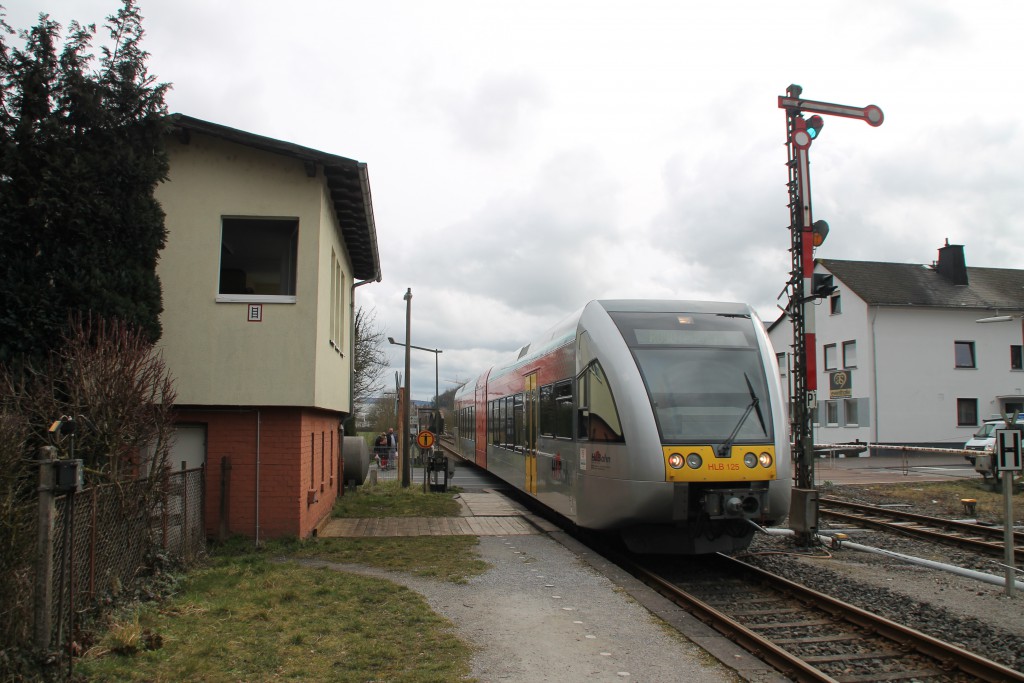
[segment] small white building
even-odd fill
[[[1022,356],[1024,304],[1024,270],[966,267],[963,245],[946,245],[939,249],[938,261],[932,265],[817,259],[814,273],[833,275],[834,294],[815,303],[814,321],[817,387],[817,407],[814,414],[816,443],[848,443],[856,440],[873,443],[961,447],[982,421],[1000,412],[1024,411],[1024,370]],[[792,386],[792,322],[784,315],[768,328],[776,350],[784,385]]]
[[[208,534],[244,534],[254,537],[309,536],[329,515],[336,497],[342,492],[342,423],[353,411],[355,287],[382,277],[366,163],[182,115],[171,115],[165,143],[170,165],[168,177],[155,191],[166,215],[167,241],[157,268],[163,287],[163,335],[159,347],[175,381],[177,430],[172,462],[190,467],[206,466],[205,514]]]

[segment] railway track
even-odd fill
[[[874,528],[967,549],[987,555],[1004,556],[1004,529],[998,527],[928,516],[874,505],[845,501],[830,497],[821,497],[819,511],[821,515],[845,523]],[[1024,532],[1014,531],[1013,536],[1018,566],[1024,561]]]
[[[697,562],[669,567],[642,566],[627,560],[628,570],[680,606],[770,664],[792,680],[855,683],[871,681],[906,681],[956,683],[963,681],[1024,681],[1023,673],[808,588],[729,557],[720,555]]]

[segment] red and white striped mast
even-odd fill
[[[787,310],[793,325],[793,349],[794,361],[791,403],[791,434],[796,471],[790,517],[798,542],[803,545],[813,545],[818,525],[818,500],[814,485],[813,414],[817,404],[817,381],[814,301],[832,292],[831,282],[823,282],[821,286],[815,285],[813,250],[821,244],[828,233],[828,225],[823,221],[813,222],[808,152],[823,126],[821,114],[859,119],[875,127],[882,124],[884,117],[880,108],[874,105],[855,107],[801,99],[802,89],[799,85],[790,85],[785,96],[778,97],[778,106],[786,111],[787,135],[792,270],[789,284],[790,300]],[[816,114],[804,120],[804,112]]]

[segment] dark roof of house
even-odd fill
[[[1024,310],[1024,270],[966,267],[967,285],[956,285],[931,265],[824,259],[817,259],[819,263],[869,305],[959,308],[967,308],[1009,312]]]
[[[380,279],[381,272],[367,168],[365,163],[279,140],[250,133],[176,113],[170,116],[171,128],[186,140],[192,131],[249,147],[298,159],[306,165],[307,174],[314,175],[318,166],[322,167],[328,189],[353,267],[353,277],[362,280]]]

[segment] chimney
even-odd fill
[[[963,245],[950,245],[947,237],[945,245],[939,249],[939,256],[935,271],[955,285],[968,285],[968,278]]]

